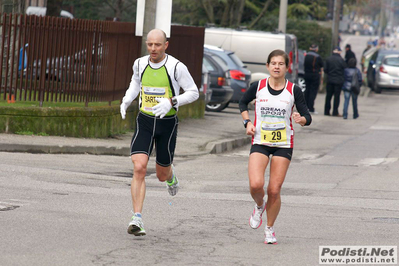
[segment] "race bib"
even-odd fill
[[[286,126],[284,121],[275,123],[262,122],[261,125],[261,143],[264,144],[272,144],[284,142],[285,144],[287,141],[287,139]]]
[[[142,96],[141,109],[146,112],[152,112],[152,108],[156,105],[159,103],[154,99],[157,98],[169,98],[169,94],[168,89],[167,87],[149,87],[143,86],[142,89]]]

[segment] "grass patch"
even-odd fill
[[[0,107],[40,107],[38,108],[49,107],[85,107],[85,101],[77,101],[85,98],[82,97],[78,98],[72,98],[76,101],[72,101],[71,96],[62,94],[53,94],[50,92],[45,92],[43,98],[44,100],[41,107],[39,99],[40,91],[32,92],[27,92],[23,91],[21,96],[20,91],[17,91],[17,94],[15,98],[15,103],[8,103],[7,100],[9,96],[9,93],[5,94],[3,90],[0,94]],[[106,102],[89,102],[87,107],[101,107],[110,106],[108,101]],[[111,106],[120,106],[120,99],[111,102]],[[30,100],[24,101],[25,97]],[[48,95],[49,101],[46,101]],[[64,101],[65,97],[68,100]],[[19,101],[20,96],[22,100]],[[29,93],[26,96],[25,93]]]
[[[49,136],[49,134],[42,132],[40,132],[36,134],[32,133],[34,132],[28,131],[19,131],[15,132],[15,134],[22,135],[26,135],[30,136],[34,135],[41,136]]]
[[[5,101],[2,94],[1,96],[0,101],[0,107],[36,107],[40,108],[40,101],[17,101],[14,103],[8,103],[6,99]],[[84,108],[86,103],[82,102],[43,102],[43,106],[41,108],[52,107],[80,107]],[[89,102],[87,107],[102,107],[109,106],[109,102]],[[120,104],[120,100],[116,100],[111,102],[111,106],[119,106]]]

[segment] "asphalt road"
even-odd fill
[[[397,246],[399,242],[399,118],[399,90],[374,94],[359,99],[359,118],[355,120],[315,115],[311,126],[306,128],[296,127],[295,146],[293,159],[282,190],[282,209],[275,225],[279,245],[263,245],[263,226],[255,231],[247,224],[254,205],[248,190],[247,168],[249,145],[228,153],[175,159],[175,166],[182,185],[177,197],[170,197],[164,185],[157,181],[154,172],[154,159],[150,161],[143,215],[147,236],[135,237],[126,233],[131,208],[130,187],[132,165],[129,157],[84,155],[56,155],[0,152],[0,265],[239,265],[318,265],[320,245],[372,245]],[[236,105],[219,114],[222,119],[237,119]],[[316,110],[322,110],[325,94],[319,94],[316,100]]]
[[[312,126],[304,128],[296,127],[294,156],[282,190],[282,209],[275,225],[279,245],[263,245],[263,226],[255,231],[247,223],[253,207],[248,188],[247,168],[249,145],[228,153],[175,158],[175,166],[182,187],[176,197],[170,197],[164,185],[156,180],[154,160],[150,161],[147,182],[147,191],[143,214],[147,237],[135,237],[126,233],[131,214],[130,186],[132,165],[129,157],[112,156],[12,153],[0,152],[0,265],[86,265],[296,265],[319,265],[319,246],[337,245],[372,246],[399,246],[399,118],[399,90],[384,90],[382,94],[359,98],[359,119],[351,119],[351,105],[348,121],[341,118],[314,115]],[[368,37],[343,36],[343,42],[351,43],[358,60],[366,44]],[[233,105],[218,115],[222,119],[237,119],[237,106]],[[323,110],[325,94],[319,94],[316,100],[316,110]]]

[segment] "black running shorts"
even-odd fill
[[[255,152],[261,153],[269,157],[271,153],[273,156],[277,156],[284,157],[290,160],[291,160],[293,152],[293,148],[287,148],[271,147],[264,145],[255,144],[251,146],[250,154],[251,154]]]
[[[178,122],[177,116],[175,115],[162,118],[162,119],[139,112],[136,121],[136,130],[132,138],[131,147],[131,155],[143,153],[150,156],[155,143],[156,151],[156,163],[160,165],[166,167],[172,164],[173,160],[176,143]]]

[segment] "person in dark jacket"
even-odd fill
[[[305,74],[304,77],[306,86],[305,95],[305,100],[310,113],[317,114],[314,108],[314,102],[316,98],[319,89],[321,78],[321,74],[323,70],[323,61],[318,53],[318,47],[316,44],[312,44],[309,49],[311,51],[306,54],[304,61],[304,70]]]
[[[351,58],[355,58],[356,60],[356,57],[352,50],[351,49],[351,45],[349,44],[348,43],[345,47],[346,52],[345,53],[345,63],[348,64],[348,63]]]
[[[341,51],[340,47],[335,47],[332,55],[326,59],[324,71],[327,75],[327,79],[326,98],[325,104],[324,115],[330,115],[331,104],[331,100],[334,95],[333,113],[331,114],[334,116],[340,116],[338,110],[339,105],[340,101],[340,95],[341,91],[344,81],[344,70],[346,67],[346,63],[340,55]]]
[[[353,110],[353,118],[355,119],[359,117],[357,106],[357,99],[358,95],[351,90],[351,86],[353,75],[357,74],[359,84],[362,84],[362,76],[361,72],[356,66],[356,60],[355,58],[351,58],[348,63],[348,67],[344,71],[344,83],[342,89],[344,92],[345,102],[344,100],[343,117],[345,119],[347,119],[348,115],[348,109],[350,98],[351,96],[352,98]]]

